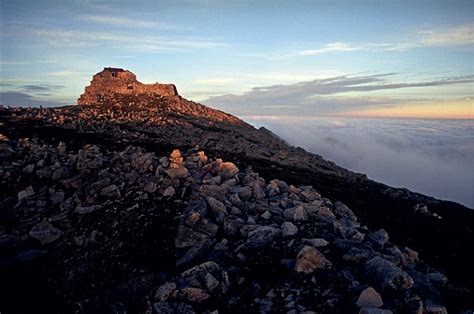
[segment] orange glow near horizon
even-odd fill
[[[351,117],[370,117],[393,118],[427,118],[450,119],[474,119],[474,101],[470,98],[466,98],[461,101],[455,102],[443,102],[431,104],[417,104],[403,105],[391,107],[379,108],[370,108],[340,112],[340,115]]]

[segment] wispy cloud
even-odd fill
[[[64,86],[62,85],[36,85],[30,84],[32,85],[24,85],[20,88],[27,92],[31,92],[35,93],[40,92],[47,92],[64,88]]]
[[[299,115],[325,113],[333,113],[352,108],[372,106],[372,107],[391,106],[409,102],[405,99],[393,99],[385,97],[373,97],[365,94],[357,97],[352,94],[345,95],[345,93],[378,91],[419,87],[441,86],[474,82],[474,75],[444,78],[430,81],[400,82],[393,82],[387,79],[395,73],[382,73],[384,74],[349,76],[341,76],[326,78],[286,85],[275,85],[259,87],[255,87],[241,95],[231,94],[211,97],[203,102],[232,112],[236,114],[273,114],[268,109],[280,109],[273,112],[284,115]]]
[[[126,48],[135,51],[176,51],[192,49],[220,47],[225,45],[211,38],[193,37],[179,37],[175,38],[152,36],[136,36],[132,34],[112,32],[93,32],[70,30],[61,30],[39,29],[37,30],[28,30],[29,35],[43,39],[42,43],[55,46],[80,47],[85,47],[93,45],[108,45],[113,44],[117,47]]]
[[[422,37],[421,40],[421,44],[428,46],[434,46],[457,45],[474,45],[474,22],[465,24],[448,28],[440,28],[430,29],[419,31],[419,33]]]
[[[57,63],[57,60],[26,60],[28,61],[22,60],[8,60],[10,61],[1,60],[0,63],[0,65],[5,66],[11,65],[13,66],[24,65],[43,64],[48,64]]]
[[[468,46],[474,44],[474,22],[461,25],[444,28],[435,28],[420,30],[413,35],[413,39],[397,42],[365,43],[333,42],[320,45],[316,48],[310,49],[303,49],[283,56],[283,57],[306,56],[313,56],[323,54],[345,52],[368,51],[401,51],[416,48],[443,46]]]
[[[125,27],[142,28],[154,28],[170,30],[190,30],[190,28],[188,27],[171,24],[157,21],[153,21],[137,19],[133,19],[129,18],[116,16],[96,15],[83,15],[78,17],[79,20],[89,22],[101,24],[105,24],[115,26]]]

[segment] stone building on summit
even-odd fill
[[[150,84],[143,84],[136,79],[136,75],[129,71],[119,68],[113,68],[109,67],[94,75],[90,85],[85,87],[85,92],[81,95],[77,101],[78,105],[90,105],[97,104],[102,96],[116,93],[121,94],[131,94],[154,93],[163,96],[177,96],[178,94],[175,84],[162,84],[158,83]]]

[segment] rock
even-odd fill
[[[263,247],[267,246],[277,239],[281,236],[281,231],[276,228],[268,226],[262,226],[248,233],[247,246],[254,249]]]
[[[43,221],[35,226],[30,230],[29,235],[34,238],[40,240],[41,244],[45,244],[56,241],[58,239],[65,233],[59,229],[55,227],[47,221]]]
[[[19,192],[18,193],[18,202],[20,202],[24,199],[28,198],[36,194],[32,186],[30,185],[25,189]]]
[[[239,197],[242,201],[247,201],[251,199],[253,194],[252,188],[248,186],[244,186],[246,187],[239,187],[237,192]]]
[[[106,187],[102,189],[101,188],[100,194],[105,197],[110,198],[120,198],[121,196],[120,190],[119,189],[116,185],[112,184],[112,185]]]
[[[212,261],[208,261],[193,267],[183,272],[179,276],[179,281],[187,285],[194,283],[202,282],[208,273],[215,275],[221,273],[221,269],[219,265]]]
[[[303,200],[310,202],[321,198],[320,194],[313,189],[311,188],[309,189],[304,190],[300,193],[303,197]]]
[[[302,239],[304,243],[317,248],[318,247],[323,247],[328,245],[329,243],[328,241],[322,238],[314,238],[310,239]]]
[[[241,235],[246,238],[248,238],[250,233],[260,227],[260,225],[252,224],[248,224],[243,226],[242,227],[240,230]]]
[[[294,209],[293,219],[296,221],[304,221],[308,219],[308,216],[304,207],[305,206],[299,206]]]
[[[261,215],[259,216],[262,218],[266,220],[272,219],[271,218],[272,216],[268,210],[266,211]]]
[[[97,210],[101,209],[103,207],[100,205],[96,205],[84,206],[83,204],[79,204],[76,208],[75,211],[76,213],[81,214],[88,214]]]
[[[305,245],[300,251],[297,256],[295,266],[295,270],[298,272],[302,272],[306,274],[311,273],[316,270],[330,268],[331,264],[325,257],[324,255],[315,248],[310,246]]]
[[[356,305],[359,307],[378,308],[384,305],[381,297],[379,293],[373,288],[369,287],[362,291],[357,301],[356,300]]]
[[[393,314],[393,312],[389,310],[384,309],[372,308],[365,307],[360,309],[359,314]]]
[[[446,285],[448,282],[448,278],[444,275],[441,273],[437,272],[434,272],[426,274],[426,278],[431,282],[436,284],[442,286]]]
[[[206,274],[204,277],[204,285],[206,289],[210,292],[212,292],[214,289],[218,287],[220,283],[212,274],[208,273],[206,273]]]
[[[209,197],[206,197],[207,202],[209,205],[214,214],[222,213],[226,214],[227,212],[226,206],[220,201],[211,196],[207,196]]]
[[[179,313],[194,314],[196,313],[193,307],[190,305],[180,302],[172,302],[174,303],[166,302],[158,302],[153,304],[153,307],[156,313],[163,314],[175,314]]]
[[[164,301],[166,301],[176,289],[177,287],[175,283],[173,282],[167,282],[159,287],[156,292],[155,295],[155,300]]]
[[[285,209],[283,213],[283,216],[288,220],[300,221],[304,221],[308,219],[308,216],[305,209],[304,210],[304,206],[300,205],[295,207]]]
[[[424,313],[429,314],[447,314],[448,312],[446,308],[446,307],[440,305],[428,304],[425,306],[425,310]]]
[[[356,216],[346,205],[339,201],[338,201],[334,203],[334,208],[333,210],[335,215],[339,218],[346,218],[356,222],[357,218]]]
[[[28,165],[23,168],[23,172],[26,174],[31,174],[33,171],[35,167],[35,165],[34,164],[30,164]]]
[[[206,238],[201,241],[195,244],[189,248],[183,256],[176,261],[176,266],[178,267],[202,256],[202,254],[210,248],[214,241],[208,238]]]
[[[413,264],[417,262],[418,260],[418,252],[407,247],[405,247],[404,246],[403,251],[408,260]]]
[[[172,186],[167,187],[163,192],[162,195],[165,197],[170,197],[174,195],[176,191],[175,190]]]
[[[68,176],[70,172],[68,168],[64,167],[59,167],[61,168],[56,169],[52,174],[51,178],[54,180],[59,180]]]
[[[65,195],[64,191],[60,191],[55,191],[51,194],[49,198],[52,203],[55,204],[59,204],[63,202],[64,200]]]
[[[183,179],[188,177],[189,175],[189,171],[184,167],[181,167],[177,168],[173,168],[166,170],[167,175],[173,179]]]
[[[223,179],[227,179],[231,178],[236,174],[240,171],[239,170],[237,166],[231,162],[224,162],[220,164],[219,168],[219,172],[221,176]]]
[[[344,254],[343,259],[345,261],[352,262],[358,264],[362,263],[374,257],[374,253],[370,250],[357,247],[352,247]]]
[[[243,221],[240,219],[233,217],[225,217],[224,220],[223,226],[223,230],[225,235],[231,237],[237,237],[240,233],[240,229],[241,229],[243,225]]]
[[[283,237],[291,237],[295,235],[298,231],[298,229],[293,223],[289,222],[285,222],[280,226],[282,233]]]
[[[146,183],[143,188],[143,191],[149,193],[155,193],[157,189],[157,186],[155,182],[151,181],[150,181]]]
[[[176,298],[178,299],[186,302],[199,304],[203,302],[211,296],[202,290],[203,289],[192,287],[187,287],[180,290],[178,290]]]
[[[399,290],[408,289],[412,287],[414,283],[413,279],[405,272],[388,261],[380,257],[374,257],[366,262],[364,266],[364,272],[369,281],[383,289],[388,289]]]
[[[204,240],[209,238],[208,236],[200,232],[195,231],[192,229],[182,224],[180,224],[178,228],[178,231],[176,235],[175,242],[175,246],[178,248],[184,248],[192,246],[197,244]]]
[[[58,144],[57,149],[59,154],[64,155],[66,153],[67,147],[66,143],[65,143],[62,141]]]
[[[370,239],[375,243],[377,244],[379,248],[383,248],[384,246],[388,241],[389,237],[387,233],[384,229],[381,229],[377,231],[369,234],[369,239]]]
[[[266,187],[265,189],[267,194],[269,197],[273,197],[279,194],[280,194],[280,190],[278,186],[277,182],[273,181],[271,181]]]
[[[181,158],[182,157],[181,153],[179,149],[174,149],[170,155],[170,158],[173,159]]]

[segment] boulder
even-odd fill
[[[425,309],[424,313],[429,314],[447,314],[448,312],[446,308],[446,307],[439,305],[431,304],[427,304],[425,308]]]
[[[291,237],[295,235],[298,231],[298,229],[293,223],[289,222],[283,222],[281,226],[282,236],[285,237]]]
[[[87,206],[83,204],[78,204],[75,210],[78,214],[88,214],[97,210],[101,209],[103,207],[100,205],[93,205]]]
[[[379,293],[373,288],[369,287],[362,291],[356,303],[357,307],[361,307],[378,308],[384,305],[381,297]]]
[[[351,220],[356,221],[357,219],[356,215],[343,203],[339,201],[338,201],[334,203],[334,208],[333,210],[335,215],[339,218],[346,218]]]
[[[239,170],[237,166],[234,163],[230,162],[222,162],[219,167],[219,172],[220,174],[223,179],[227,179],[231,178],[236,174],[240,171]]]
[[[328,245],[329,243],[328,241],[322,238],[314,238],[310,239],[303,239],[303,241],[304,243],[314,247],[323,247]]]
[[[383,289],[399,290],[408,289],[412,287],[414,283],[413,279],[404,271],[383,258],[377,256],[367,261],[364,266],[364,272],[366,276],[369,281]]]
[[[247,246],[250,248],[261,248],[267,246],[277,239],[281,236],[281,231],[276,228],[268,226],[262,226],[248,233]]]
[[[166,283],[160,286],[157,290],[155,294],[155,300],[162,301],[166,301],[176,289],[177,287],[175,283],[173,282],[166,282]]]
[[[319,269],[325,269],[330,267],[331,263],[326,259],[324,255],[315,248],[314,247],[305,245],[300,251],[297,256],[295,266],[295,271],[300,272],[307,274]]]
[[[154,309],[156,313],[165,314],[171,314],[180,313],[193,314],[197,312],[194,309],[191,305],[180,302],[157,302],[153,304],[153,309]]]
[[[288,220],[300,221],[304,221],[308,219],[308,216],[304,207],[305,206],[300,205],[295,207],[285,209],[283,212],[283,216]]]
[[[175,179],[183,179],[188,177],[189,175],[189,171],[185,167],[181,167],[177,168],[171,168],[165,171],[170,178]]]
[[[387,233],[384,229],[381,229],[377,231],[369,234],[369,239],[376,244],[379,248],[383,248],[384,246],[388,241],[389,237]]]
[[[170,186],[166,188],[162,193],[163,196],[166,197],[170,197],[174,195],[176,191],[175,190],[172,186]]]
[[[55,227],[50,223],[46,221],[42,221],[44,222],[41,222],[35,226],[30,230],[29,235],[34,238],[39,240],[42,244],[46,244],[55,241],[61,237],[64,233],[64,232],[59,229]]]
[[[120,190],[119,189],[116,185],[112,184],[102,189],[101,188],[100,195],[108,198],[120,198],[121,196]]]
[[[36,194],[32,186],[30,185],[25,189],[19,192],[18,193],[18,201],[20,202],[24,199],[28,198]]]
[[[150,181],[146,183],[143,188],[143,191],[148,193],[152,193],[156,192],[157,188],[156,182]]]
[[[178,228],[178,231],[176,235],[175,242],[175,246],[178,248],[184,248],[196,245],[202,241],[209,238],[208,236],[200,232],[198,232],[182,224],[180,224]]]
[[[187,287],[182,289],[178,290],[176,297],[178,299],[185,302],[190,303],[194,303],[199,304],[203,302],[211,296],[200,288],[191,287]]]
[[[213,213],[218,214],[218,213],[222,213],[226,214],[227,212],[226,206],[220,201],[215,198],[211,196],[207,196],[209,197],[206,197],[206,200]]]

